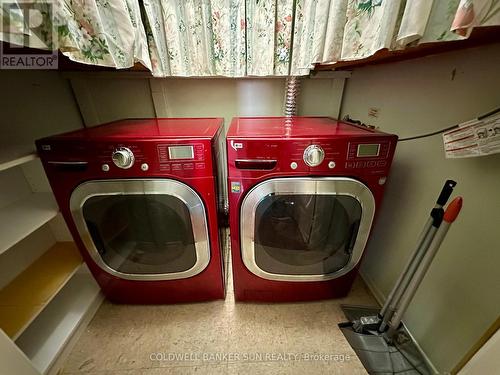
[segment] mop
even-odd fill
[[[401,321],[403,316],[432,262],[452,223],[459,214],[462,204],[462,198],[458,197],[453,200],[445,211],[444,207],[456,185],[455,181],[447,180],[418,239],[417,244],[410,258],[381,310],[365,307],[345,305],[341,307],[349,321],[338,325],[369,373],[380,373],[393,374],[397,373],[414,374],[426,374],[431,373],[413,342],[402,325]]]

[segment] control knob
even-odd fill
[[[303,157],[304,162],[310,167],[314,167],[319,165],[323,162],[325,155],[324,151],[321,146],[312,144],[314,145],[309,146],[304,150]]]
[[[112,160],[114,164],[118,167],[123,169],[127,169],[131,167],[134,164],[135,158],[133,153],[129,148],[125,147],[120,147],[115,150],[112,155]]]

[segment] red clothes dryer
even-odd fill
[[[133,119],[120,121],[42,139],[36,142],[38,151],[61,211],[85,261],[108,299],[120,303],[169,303],[207,300],[224,298],[224,273],[218,225],[217,164],[223,144],[222,120],[214,118],[170,119]]]
[[[397,140],[396,136],[322,117],[264,118],[234,118],[227,135],[230,224],[234,288],[236,300],[271,301],[290,301],[320,299],[346,296],[356,275],[356,268],[363,254],[376,212],[380,205]]]

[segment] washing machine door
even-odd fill
[[[77,187],[71,195],[70,204],[71,213],[81,238],[87,250],[97,265],[107,272],[120,278],[132,280],[167,280],[187,278],[197,274],[207,267],[210,259],[208,228],[204,204],[198,194],[187,185],[174,180],[162,179],[125,180],[102,180],[85,182]]]
[[[373,194],[364,184],[354,179],[337,177],[339,178],[279,178],[267,180],[255,186],[243,200],[241,208],[241,252],[244,263],[251,272],[265,279],[287,281],[317,281],[333,279],[345,274],[354,268],[359,261],[364,250],[374,216],[375,204]]]

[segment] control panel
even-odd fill
[[[381,169],[388,165],[388,159],[390,148],[390,142],[384,140],[347,142],[341,139],[324,142],[315,142],[312,144],[295,143],[293,148],[287,156],[291,158],[290,162],[288,163],[291,170],[298,170],[301,164],[319,170],[350,169],[358,169],[362,168]]]
[[[388,159],[390,148],[390,142],[384,141],[378,142],[349,142],[348,148],[347,159],[345,163],[345,169],[384,168],[388,165]]]
[[[98,145],[97,156],[99,160],[101,171],[107,173],[122,170],[129,170],[133,172],[167,173],[177,175],[204,175],[206,169],[212,167],[210,162],[207,166],[205,152],[207,152],[205,144],[201,142],[177,143],[135,142],[130,144],[126,143],[102,144]]]
[[[244,140],[238,141],[239,148],[232,147],[230,142],[228,149],[230,161],[230,168],[234,168],[244,174],[259,173],[294,172],[341,173],[341,171],[357,169],[369,169],[370,174],[384,173],[390,162],[391,140],[384,136],[379,137],[363,137],[347,139],[343,137],[328,139],[312,139],[276,140],[263,142],[259,140]]]
[[[388,142],[349,142],[347,160],[360,159],[383,159],[387,158],[389,153],[390,143]]]
[[[204,154],[204,146],[201,142],[196,144],[183,145],[161,144],[157,145],[158,160],[160,165],[159,167],[161,171],[188,171],[205,169]]]

